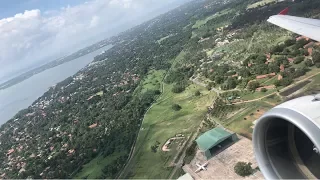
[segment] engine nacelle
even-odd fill
[[[319,153],[320,143],[320,99],[315,96],[305,96],[284,103],[275,107],[263,115],[257,122],[254,129],[253,140],[255,155],[261,171],[266,179],[320,179],[320,157]]]

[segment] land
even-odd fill
[[[73,76],[52,87],[29,107],[19,113],[0,128],[0,172],[1,178],[37,178],[41,179],[56,178],[96,178],[100,179],[129,178],[175,178],[183,173],[182,165],[190,163],[192,171],[197,150],[194,140],[204,132],[218,126],[222,126],[241,135],[241,140],[211,159],[221,169],[220,173],[214,166],[209,166],[210,172],[215,172],[216,176],[200,173],[200,178],[211,178],[224,177],[241,178],[233,173],[233,165],[238,161],[252,162],[256,166],[252,152],[244,148],[250,147],[254,123],[262,114],[278,104],[296,96],[318,92],[320,81],[318,69],[320,65],[319,44],[305,37],[301,37],[267,23],[266,19],[271,15],[276,14],[285,7],[292,6],[296,15],[307,16],[306,12],[312,12],[315,16],[320,14],[316,9],[320,4],[317,0],[303,1],[261,2],[242,0],[227,0],[219,1],[208,0],[191,2],[107,40],[114,46],[107,51],[95,57],[93,62]],[[169,138],[184,137],[173,142],[163,149]]]

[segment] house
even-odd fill
[[[89,126],[90,129],[97,127],[98,124],[96,123]]]
[[[238,74],[235,74],[230,77],[238,77]]]
[[[12,154],[15,150],[16,149],[12,149],[8,150],[7,156]]]
[[[256,76],[256,79],[262,79],[275,76],[277,74],[273,73],[269,73],[271,74],[268,74]]]
[[[278,80],[284,79],[283,78],[283,76],[279,74],[278,76]]]
[[[309,57],[310,56],[312,56],[313,50],[313,48],[308,48]]]
[[[307,37],[303,36],[300,36],[296,38],[296,42],[297,41],[304,39],[308,41],[311,40]]]
[[[253,65],[250,63],[249,62],[248,67],[251,67]]]
[[[271,56],[271,54],[270,53],[266,54],[267,61],[268,60],[270,60]]]
[[[272,89],[276,88],[275,87],[275,85],[269,85],[271,86],[266,86],[257,88],[256,91],[260,91],[264,88],[265,89],[269,89],[267,90]]]
[[[304,48],[309,48],[313,46],[314,44],[314,42],[309,42],[308,44],[304,45]]]
[[[280,70],[282,73],[285,69],[284,65],[282,63],[280,66]]]
[[[293,63],[294,59],[292,58],[288,58],[286,59],[290,62],[288,63]]]

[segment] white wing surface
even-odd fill
[[[268,21],[269,22],[283,28],[293,32],[307,37],[320,42],[320,20],[316,19],[305,18],[292,16],[286,15],[274,15],[269,18]]]

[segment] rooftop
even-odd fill
[[[223,141],[232,135],[232,134],[224,130],[223,128],[218,127],[206,132],[196,139],[196,141],[200,149],[200,150],[205,151],[209,149]]]

